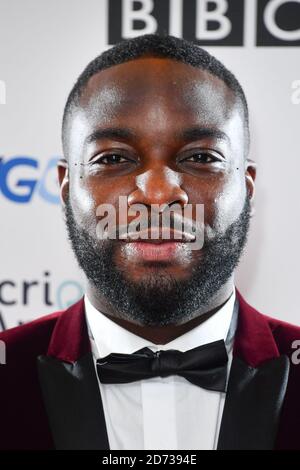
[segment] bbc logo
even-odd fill
[[[149,0],[108,0],[108,44],[113,45],[125,39],[129,39],[142,34],[171,34],[194,42],[200,45],[209,46],[244,46],[245,24],[249,22],[252,17],[247,17],[246,1],[251,2],[255,9],[255,46],[300,46],[300,0]]]

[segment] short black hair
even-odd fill
[[[90,78],[97,73],[112,66],[117,65],[145,56],[159,57],[171,59],[194,66],[206,71],[219,78],[233,91],[235,95],[240,101],[244,114],[245,141],[245,154],[247,155],[249,147],[249,114],[247,100],[242,87],[236,77],[217,59],[207,51],[194,43],[180,38],[169,35],[145,34],[132,39],[122,41],[104,52],[91,61],[80,75],[68,96],[63,115],[62,132],[62,139],[64,144],[66,125],[71,110],[79,106],[82,93]]]

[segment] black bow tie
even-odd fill
[[[101,383],[127,383],[159,376],[164,377],[172,375],[178,375],[183,377],[190,382],[205,389],[224,392],[226,388],[227,368],[228,357],[224,341],[220,340],[183,352],[175,350],[162,350],[155,352],[146,347],[131,354],[112,353],[105,357],[97,360],[97,370],[99,379]]]

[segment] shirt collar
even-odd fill
[[[213,315],[201,324],[171,341],[162,345],[158,345],[129,331],[111,320],[94,307],[86,295],[84,297],[85,311],[93,352],[98,357],[104,357],[112,352],[130,354],[147,346],[154,351],[158,350],[173,349],[184,351],[218,340],[225,340],[230,326],[236,294],[234,288],[233,293],[223,306]]]

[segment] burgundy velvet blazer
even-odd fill
[[[0,364],[0,449],[109,449],[109,445],[102,404],[91,354],[85,319],[83,298],[66,310],[47,315],[27,324],[2,332],[0,339],[6,343],[6,364]],[[234,343],[232,364],[219,437],[218,449],[300,449],[300,365],[293,364],[291,357],[295,350],[292,345],[295,340],[300,340],[300,327],[265,316],[247,304],[237,291],[239,305],[238,322]]]

